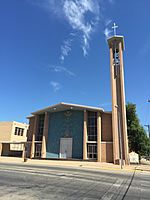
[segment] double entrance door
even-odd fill
[[[60,138],[60,158],[72,158],[72,138]]]

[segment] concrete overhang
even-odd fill
[[[115,35],[117,36],[113,36],[107,39],[108,44],[109,48],[112,48],[113,47],[115,42],[119,43],[120,41],[122,45],[122,50],[126,50],[125,49],[124,37],[123,36]]]
[[[21,142],[17,141],[0,141],[0,143],[7,144],[24,144],[28,141],[19,141]]]
[[[29,119],[34,117],[34,115],[30,115],[32,116],[28,116],[25,118]]]
[[[97,111],[104,112],[104,109],[97,107],[88,106],[76,104],[67,103],[61,102],[61,103],[53,105],[37,111],[33,112],[31,117],[34,115],[39,114],[44,114],[46,112],[51,112],[49,113],[62,111],[69,110],[77,110],[82,111],[86,110],[91,111],[95,111],[95,112]]]

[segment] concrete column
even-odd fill
[[[48,127],[49,117],[49,113],[47,112],[45,112],[44,127],[43,133],[42,144],[41,156],[42,158],[46,158],[46,143],[48,136]]]
[[[35,136],[37,131],[38,117],[39,116],[35,115],[34,126],[33,134],[32,137],[31,150],[30,158],[34,158],[35,150]]]
[[[35,150],[35,134],[33,134],[32,138],[31,149],[31,153],[30,158],[34,158]]]
[[[84,110],[84,123],[83,136],[83,160],[86,160],[87,158],[87,112],[88,111]]]
[[[2,154],[2,149],[3,145],[4,144],[0,143],[0,157]]]
[[[21,144],[23,145],[22,157],[24,160],[25,156],[25,143]]]
[[[113,152],[114,164],[118,164],[116,163],[118,162],[120,158],[119,151],[119,145],[118,128],[118,118],[117,109],[116,107],[118,103],[117,100],[117,81],[115,75],[114,67],[113,56],[113,50],[114,49],[110,48],[110,65],[111,79],[111,83],[112,99],[112,125],[113,141]]]
[[[129,156],[128,143],[127,132],[127,128],[126,111],[125,95],[124,78],[124,73],[123,60],[122,45],[120,41],[119,46],[119,50],[120,66],[120,84],[121,106],[120,111],[121,109],[121,114],[120,112],[122,119],[122,130],[123,148],[124,154],[125,164],[129,164]]]
[[[101,162],[101,113],[99,112],[97,112],[97,161],[100,162]]]

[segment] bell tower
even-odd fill
[[[124,80],[124,71],[123,60],[124,42],[124,38],[125,37],[116,35],[116,28],[119,27],[115,25],[115,22],[113,27],[114,31],[114,36],[111,37],[107,40],[110,51],[110,67],[111,81],[112,101],[112,122],[113,142],[113,151],[114,163],[117,164],[121,164],[122,167],[123,165],[124,164],[129,164],[128,153],[128,143],[127,132],[126,111],[125,95]]]

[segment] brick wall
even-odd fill
[[[10,122],[0,122],[0,141],[10,141],[11,137],[12,125],[14,123]]]
[[[102,162],[113,163],[113,143],[102,142],[101,145],[101,151],[102,155],[101,160]]]
[[[102,141],[113,141],[112,132],[112,114],[110,113],[103,113],[102,116]]]
[[[32,141],[32,137],[34,129],[34,127],[35,117],[31,117],[29,120],[29,128],[27,134],[27,141]]]

